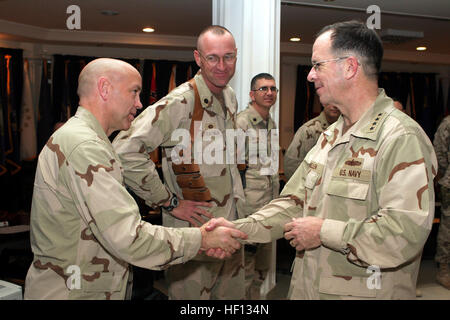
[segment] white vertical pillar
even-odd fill
[[[280,16],[281,0],[213,0],[212,10],[213,18],[213,24],[226,27],[234,36],[237,48],[237,61],[235,74],[229,84],[235,91],[239,106],[239,111],[245,109],[250,99],[249,95],[251,78],[260,72],[269,73],[274,77],[278,87],[280,87],[279,71],[280,67]],[[271,269],[260,291],[263,297],[275,286],[276,280],[276,240],[273,244]],[[279,129],[279,98],[277,102],[271,109],[272,116]]]
[[[213,0],[213,24],[224,26],[232,33],[236,41],[238,60],[237,58],[236,72],[230,83],[231,87],[235,90],[237,99],[239,104],[239,111],[244,109],[250,100],[249,95],[251,79],[257,74],[263,72],[269,73],[275,78],[278,88],[279,86],[280,46],[280,14],[281,0]],[[278,124],[279,115],[278,102],[271,109],[273,119]]]

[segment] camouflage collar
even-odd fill
[[[106,141],[109,143],[111,143],[103,129],[95,116],[88,110],[81,106],[79,106],[74,117],[78,118],[87,123],[89,127],[93,129],[101,139]]]
[[[366,111],[359,121],[355,124],[356,126],[352,131],[351,135],[358,137],[365,138],[376,141],[379,135],[379,131],[387,117],[395,108],[393,105],[393,100],[386,95],[384,89],[379,89],[379,93],[375,101],[373,106]]]
[[[206,84],[200,72],[194,76],[197,85],[201,103],[203,108],[208,112],[212,112],[224,118],[223,109],[221,104],[218,100],[209,89]],[[223,95],[226,106],[230,112],[235,113],[236,111],[236,99],[232,93],[233,92],[230,86],[228,84],[223,90]],[[229,112],[226,113],[225,118],[230,117]]]
[[[361,138],[369,139],[375,141],[378,139],[379,134],[379,130],[389,114],[394,111],[393,100],[386,95],[384,89],[380,88],[376,99],[373,106],[366,111],[363,115],[348,131],[349,135]],[[337,121],[330,126],[324,133],[325,137],[328,141],[336,141],[337,137],[334,135],[341,135],[341,129],[343,126],[343,118],[341,115]]]
[[[264,122],[264,120],[257,110],[249,103],[247,108],[248,112],[248,118],[251,123],[255,126],[262,122]],[[270,130],[276,127],[274,122],[272,118],[271,117],[270,113],[269,113],[267,129]]]

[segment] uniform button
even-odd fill
[[[375,122],[373,122],[372,125],[374,126],[378,123]]]
[[[379,117],[378,117],[374,120],[378,121],[379,119]]]
[[[210,129],[214,128],[215,127],[211,124],[207,127]]]
[[[381,116],[382,114],[383,113],[379,113],[378,116]]]
[[[374,128],[375,127],[371,127],[370,130],[373,130]]]
[[[256,121],[258,119],[254,118],[253,117],[253,121]]]
[[[204,103],[209,103],[209,100],[205,98],[204,101]]]

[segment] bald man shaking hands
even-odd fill
[[[79,77],[78,93],[80,100],[80,105],[75,115],[51,136],[39,156],[34,186],[31,216],[31,244],[34,258],[27,275],[25,289],[25,299],[122,299],[131,297],[130,264],[156,270],[164,269],[173,264],[183,263],[196,256],[198,252],[213,248],[221,248],[220,254],[213,254],[217,258],[228,257],[241,247],[236,238],[245,238],[245,234],[235,229],[230,228],[231,224],[219,219],[223,226],[213,232],[206,232],[204,228],[167,228],[142,221],[137,205],[124,186],[121,164],[108,138],[115,130],[127,130],[142,105],[139,99],[142,81],[139,72],[129,64],[119,60],[102,58],[90,62],[82,71]]]

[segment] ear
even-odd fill
[[[252,102],[255,102],[255,92],[254,91],[250,91],[249,94]]]
[[[351,56],[347,58],[345,62],[345,71],[346,79],[350,79],[356,76],[358,69],[360,66],[360,65],[356,57],[352,56]]]
[[[99,95],[102,99],[102,100],[106,101],[111,90],[111,84],[107,78],[105,77],[100,77],[97,82],[97,88]]]
[[[195,60],[197,65],[201,68],[201,60],[200,53],[196,50],[194,50],[194,58]]]

